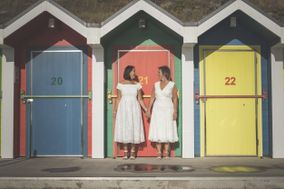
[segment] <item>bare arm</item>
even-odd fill
[[[113,115],[116,116],[118,105],[121,99],[121,92],[119,89],[117,93],[117,98],[114,102],[114,104],[113,108],[114,106],[113,111]]]
[[[176,120],[177,118],[178,104],[178,100],[177,89],[175,85],[172,91],[172,99],[174,107],[173,119]]]
[[[150,116],[151,113],[150,113],[154,102],[156,97],[155,96],[155,87],[153,87],[152,90],[151,96],[149,104],[147,114],[149,118]]]
[[[142,93],[141,88],[138,92],[138,101],[141,106],[146,113],[147,111],[147,109],[145,105],[142,97]]]

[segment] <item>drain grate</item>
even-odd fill
[[[194,170],[193,168],[189,166],[177,165],[164,165],[146,164],[125,164],[117,166],[114,170],[116,171],[133,172],[144,172],[148,173],[157,172],[189,172]]]

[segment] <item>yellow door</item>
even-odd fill
[[[201,72],[200,76],[201,112],[201,156],[254,156],[261,155],[261,144],[259,141],[261,138],[261,85],[260,70],[261,66],[259,61],[259,54],[256,50],[243,46],[236,46],[210,47],[201,47],[200,55],[200,68]]]

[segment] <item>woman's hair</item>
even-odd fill
[[[124,70],[124,72],[123,76],[124,80],[132,80],[130,76],[130,72],[136,67],[130,65],[126,66],[126,68]]]
[[[159,69],[164,76],[165,76],[167,80],[170,80],[171,78],[170,70],[168,66],[160,66]]]

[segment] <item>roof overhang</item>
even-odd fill
[[[176,18],[168,13],[164,10],[152,2],[148,0],[137,0],[132,2],[115,14],[102,23],[101,32],[101,37],[103,37],[116,28],[131,17],[140,11],[144,11],[145,12],[175,32],[182,37],[184,37],[184,26],[183,26],[181,21],[180,21]]]
[[[86,38],[88,43],[95,43],[98,41],[98,37],[95,35],[97,32],[98,28],[90,28],[86,27],[86,23],[53,1],[49,0],[43,0],[38,2],[16,17],[9,22],[5,24],[3,31],[3,40],[7,37],[12,34],[26,24],[39,15],[44,12],[47,12],[54,16],[65,24],[69,26],[74,30],[84,37]],[[0,39],[1,41],[1,36]]]
[[[281,39],[281,43],[284,43],[284,27],[281,27],[281,25],[277,23],[255,7],[249,3],[244,0],[235,0],[230,2],[226,5],[215,12],[209,15],[198,25],[197,30],[197,35],[199,36],[201,35],[210,29],[229,16],[233,13],[239,10],[243,12],[253,19],[258,23],[277,36]]]
[[[239,10],[243,12],[269,31],[276,35],[281,39],[280,43],[284,44],[284,27],[283,27],[260,10],[244,0],[232,0],[211,14],[206,17],[198,24],[190,25],[186,25],[178,19],[154,3],[149,0],[134,0],[127,5],[108,19],[101,23],[100,27],[98,26],[92,27],[58,4],[51,0],[41,0],[3,26],[0,30],[0,44],[3,44],[3,40],[36,17],[45,11],[54,16],[65,24],[69,26],[74,30],[87,39],[87,43],[91,45],[99,45],[101,38],[109,33],[131,17],[140,11],[144,11],[145,12],[176,33],[182,37],[184,44],[196,44],[198,41],[198,37],[206,32],[233,13]]]

